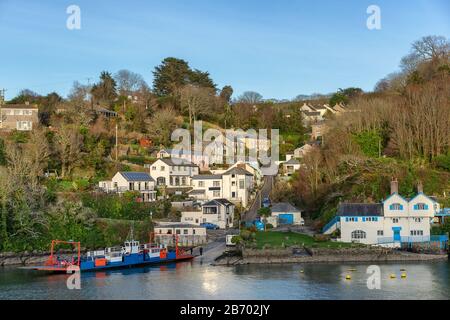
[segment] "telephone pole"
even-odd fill
[[[3,128],[3,122],[2,107],[4,103],[5,99],[5,95],[6,89],[0,89],[0,128]]]
[[[116,122],[115,131],[115,137],[116,135],[115,139],[116,137],[115,141],[116,145],[115,147],[116,151],[115,149],[116,153],[115,151],[116,155],[116,164],[118,161],[118,125]]]

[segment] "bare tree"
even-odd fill
[[[61,162],[61,177],[65,177],[68,175],[70,175],[74,167],[79,163],[82,158],[83,137],[80,132],[78,126],[74,125],[67,125],[65,124],[59,127],[55,137],[56,141],[56,145],[58,150]]]
[[[182,88],[181,92],[180,99],[182,109],[188,112],[190,127],[193,123],[199,116],[210,116],[216,108],[217,103],[214,90],[208,88],[191,85],[187,85]]]
[[[261,102],[263,98],[264,97],[260,94],[256,92],[252,91],[246,91],[238,98],[238,102],[250,104],[256,104]]]

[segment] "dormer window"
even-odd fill
[[[402,205],[398,203],[395,203],[390,205],[390,210],[403,210],[403,205]]]
[[[423,203],[419,203],[415,205],[414,206],[414,210],[428,210],[428,205]]]

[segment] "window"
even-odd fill
[[[365,239],[366,239],[366,232],[365,232],[361,230],[356,230],[352,232],[351,235],[352,240]]]
[[[23,115],[30,115],[28,116],[32,115],[32,110],[23,110]]]
[[[19,110],[21,109],[17,110],[14,110],[14,115],[22,115],[23,114],[23,110]]]
[[[346,217],[346,222],[357,222],[358,220],[358,218],[356,217]]]
[[[135,183],[131,182],[129,184],[129,190],[132,191],[134,190],[134,184]]]
[[[220,181],[214,181],[213,183],[213,187],[220,187]]]
[[[204,187],[205,185],[204,181],[199,181],[198,183],[198,187]]]
[[[241,179],[240,181],[239,179],[239,187],[240,189],[244,189],[245,187],[245,180]]]
[[[152,170],[156,171],[158,169],[156,168],[158,167],[154,166],[153,165]]]
[[[232,192],[232,198],[236,198],[236,192]]]
[[[188,229],[184,229],[183,232],[184,235],[188,235]]]
[[[390,205],[390,210],[403,210],[403,206],[402,205],[398,203],[395,203]]]
[[[399,218],[393,218],[392,221],[392,223],[396,224],[399,223]]]
[[[384,236],[384,231],[382,230],[378,230],[377,232],[377,236]]]
[[[186,177],[182,177],[182,181],[181,179],[182,182],[181,182],[184,187],[185,185],[186,187],[187,183]]]
[[[414,218],[414,221],[417,223],[421,223],[422,222],[422,218]]]
[[[213,197],[220,197],[220,191],[213,191]]]
[[[193,235],[197,234],[196,233],[196,230],[194,228],[192,231]]]
[[[424,232],[423,234],[423,230],[411,230],[410,233],[411,236],[423,236]]]
[[[363,217],[363,222],[374,222],[378,221],[378,218],[376,217]]]
[[[415,205],[414,206],[414,210],[428,210],[428,205],[423,203],[419,203]]]
[[[160,169],[160,171],[165,171],[165,167],[163,166],[161,166]]]
[[[232,185],[233,187],[236,186],[236,182],[234,181],[232,181]]]
[[[32,122],[30,121],[17,121],[16,124],[16,129],[22,131],[28,131],[32,129]]]

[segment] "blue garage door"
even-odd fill
[[[279,217],[279,223],[281,224],[288,225],[292,225],[294,222],[294,218],[293,214],[280,214]]]

